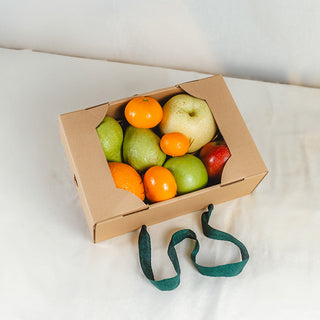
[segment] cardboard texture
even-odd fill
[[[222,76],[218,75],[203,79],[185,83],[179,85],[142,94],[139,96],[149,96],[158,100],[162,106],[173,95],[185,92],[193,96],[206,100],[212,112],[221,133],[230,151],[231,155],[224,168],[222,175],[221,184],[212,186],[165,201],[153,204],[147,204],[130,192],[116,188],[97,134],[96,128],[106,115],[121,121],[123,117],[124,106],[134,97],[126,98],[86,109],[60,115],[60,128],[62,140],[79,195],[82,203],[93,241],[98,242],[139,228],[142,224],[150,225],[205,208],[211,203],[216,204],[237,198],[252,192],[268,172],[266,167]]]

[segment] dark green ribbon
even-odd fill
[[[232,242],[234,244],[240,249],[241,257],[241,261],[239,262],[233,263],[210,267],[202,266],[196,263],[196,257],[200,248],[196,235],[191,229],[183,229],[175,232],[172,236],[167,252],[177,274],[170,278],[159,280],[155,280],[151,264],[151,243],[149,234],[145,225],[142,226],[139,237],[139,255],[141,267],[145,275],[155,287],[163,291],[167,291],[175,289],[179,285],[181,272],[175,246],[185,239],[187,238],[195,240],[195,245],[191,255],[191,259],[194,265],[199,272],[204,275],[214,277],[230,277],[238,275],[243,269],[249,258],[248,252],[244,244],[231,235],[213,228],[208,224],[213,208],[212,204],[208,205],[208,210],[201,215],[202,229],[205,236],[212,239]]]

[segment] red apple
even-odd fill
[[[225,144],[218,144],[214,141],[206,144],[201,150],[199,155],[207,170],[210,181],[216,184],[220,182],[223,169],[226,162],[231,156],[230,152],[228,148]]]

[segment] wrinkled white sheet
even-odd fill
[[[250,253],[250,260],[242,273],[234,278],[212,278],[201,276],[193,267],[188,257],[193,242],[187,241],[178,246],[178,253],[182,272],[181,285],[173,292],[160,292],[147,281],[139,266],[137,244],[138,231],[96,244],[91,242],[87,226],[59,136],[58,115],[111,100],[207,76],[196,73],[82,59],[20,51],[1,49],[0,54],[0,147],[0,210],[1,214],[0,235],[0,319],[168,319],[319,319],[320,257],[320,178],[320,90],[293,86],[227,78],[227,83],[270,172],[252,195],[216,206],[210,225],[231,233],[245,243]],[[165,252],[172,232],[180,228],[191,228],[198,234],[201,245],[198,263],[209,265],[239,260],[239,252],[231,245],[209,240],[202,235],[200,225],[200,211],[150,227],[153,246],[153,266],[157,278],[173,275],[174,271]]]

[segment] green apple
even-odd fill
[[[106,116],[99,126],[98,126],[96,130],[102,146],[105,155],[107,160],[111,162],[122,162],[121,150],[122,146],[123,138],[123,132],[121,127],[119,123],[113,118]]]
[[[126,130],[123,145],[123,153],[124,161],[130,165],[139,172],[144,171],[153,166],[162,166],[166,158],[165,154],[160,148],[160,139],[152,130],[148,129],[138,128],[130,126]]]
[[[164,167],[170,170],[174,177],[176,181],[177,185],[177,190],[179,194],[183,194],[191,192],[202,188],[206,186],[208,182],[208,176],[206,168],[200,159],[195,156],[190,154],[183,155],[185,156],[175,157],[171,158],[165,162]]]
[[[217,128],[210,109],[206,101],[191,96],[187,94],[178,94],[167,101],[163,107],[163,117],[159,126],[162,133],[164,134],[172,132],[179,132],[185,134],[189,139],[190,145],[188,153],[192,153],[198,150],[212,139],[216,132]]]

